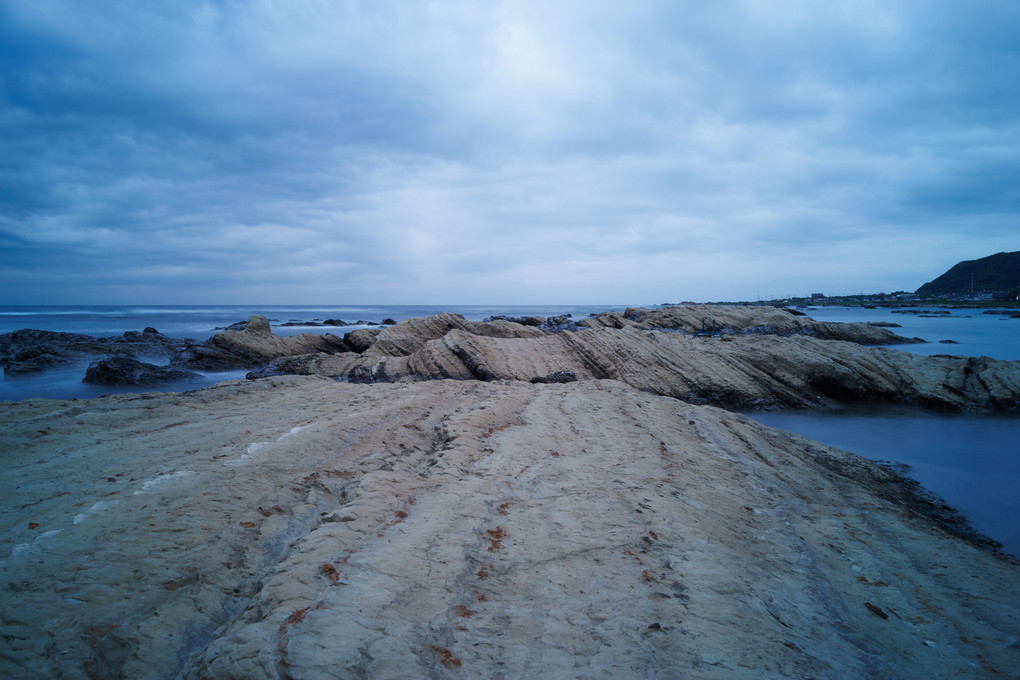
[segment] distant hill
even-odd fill
[[[1020,287],[1020,251],[1007,253],[1002,252],[976,260],[959,262],[942,275],[920,287],[917,291],[917,295],[947,295],[962,294],[972,291],[1013,291]]]

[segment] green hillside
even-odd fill
[[[943,274],[932,281],[925,284],[917,290],[917,294],[922,296],[963,294],[969,291],[1012,291],[1020,287],[1020,251],[1007,253],[1003,252],[980,259],[960,262]]]

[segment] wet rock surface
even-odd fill
[[[194,372],[142,362],[128,357],[112,357],[90,364],[84,378],[84,382],[103,385],[157,385],[167,383],[201,380],[202,376]]]
[[[6,375],[23,375],[88,361],[96,356],[115,355],[138,357],[169,356],[184,346],[187,342],[162,335],[156,329],[146,328],[143,332],[129,331],[120,336],[98,338],[81,334],[28,329],[24,329],[0,335],[0,362]]]
[[[277,336],[272,332],[268,318],[256,315],[245,321],[237,323],[206,341],[170,338],[149,327],[141,332],[129,331],[120,336],[98,338],[87,335],[26,329],[0,335],[0,362],[6,375],[15,376],[84,363],[104,363],[85,381],[106,384],[152,384],[174,381],[174,376],[186,380],[190,371],[218,372],[261,368],[274,359],[310,353],[330,353],[351,351],[351,347],[343,339],[331,334],[315,335],[306,333],[288,337]],[[115,368],[120,359],[125,357],[146,363],[148,374],[138,383],[139,372],[137,366],[132,370],[119,370]],[[168,364],[161,366],[151,363],[159,357]],[[117,383],[117,376],[123,376],[124,382]],[[114,361],[108,368],[105,362]]]
[[[0,480],[0,583],[4,583],[0,672],[5,678],[428,678],[693,677],[707,679],[894,677],[901,678],[1015,677],[1020,673],[1018,563],[954,535],[891,472],[855,456],[715,408],[654,395],[615,380],[583,380],[562,384],[461,381],[358,385],[316,377],[285,376],[229,383],[183,394],[122,395],[86,401],[25,400],[0,410],[6,473]]]

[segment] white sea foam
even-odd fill
[[[255,442],[249,445],[245,454],[242,454],[238,459],[225,461],[223,462],[223,466],[228,467],[235,467],[249,463],[252,459],[252,456],[259,451],[269,447],[272,443],[262,441],[264,442]]]
[[[237,459],[222,462],[225,467],[235,467],[247,464],[252,461],[253,456],[257,453],[271,446],[271,442],[263,441],[251,443],[247,449],[245,454],[243,454]],[[305,429],[311,427],[311,424],[302,426],[295,426],[289,431],[281,435],[276,441],[281,441]]]
[[[142,490],[135,491],[133,495],[138,495],[143,493],[158,485],[162,484],[170,480],[194,475],[196,472],[185,470],[184,470],[164,475],[160,475],[153,479],[147,481],[142,484]]]
[[[9,558],[14,558],[28,551],[33,546],[41,540],[49,538],[62,533],[62,530],[58,529],[43,532],[37,536],[31,543],[25,543],[17,544],[13,547]]]
[[[76,515],[73,520],[73,524],[77,525],[89,516],[96,514],[118,504],[121,501],[115,500],[110,501],[100,501],[94,504],[88,511]]]
[[[310,427],[311,427],[311,424],[307,425],[301,426],[296,426],[288,432],[281,435],[278,441],[280,441],[286,438]]]

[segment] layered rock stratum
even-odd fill
[[[252,378],[185,393],[120,395],[85,401],[28,400],[1,404],[0,522],[0,678],[191,678],[939,678],[1020,676],[1020,568],[908,481],[855,455],[762,425],[716,406],[822,406],[834,399],[908,402],[927,407],[1016,409],[1020,362],[914,355],[865,344],[889,344],[889,330],[822,324],[779,310],[677,308],[610,313],[584,320],[500,319],[481,324],[448,314],[330,337],[279,338],[258,318],[177,354],[178,362],[227,360],[262,366]]]
[[[575,332],[553,332],[505,320],[486,323],[468,322],[455,313],[407,320],[380,331],[367,331],[357,338],[357,352],[290,354],[272,361],[252,377],[285,374],[319,375],[358,382],[443,379],[476,380],[533,380],[560,371],[571,371],[579,380],[614,379],[648,391],[692,402],[736,408],[808,408],[840,401],[871,401],[907,403],[938,410],[987,409],[1013,411],[1020,405],[1020,364],[983,357],[923,356],[871,345],[913,342],[886,329],[863,324],[820,323],[773,308],[696,305],[655,310],[631,309],[624,314],[610,312],[581,322]]]

